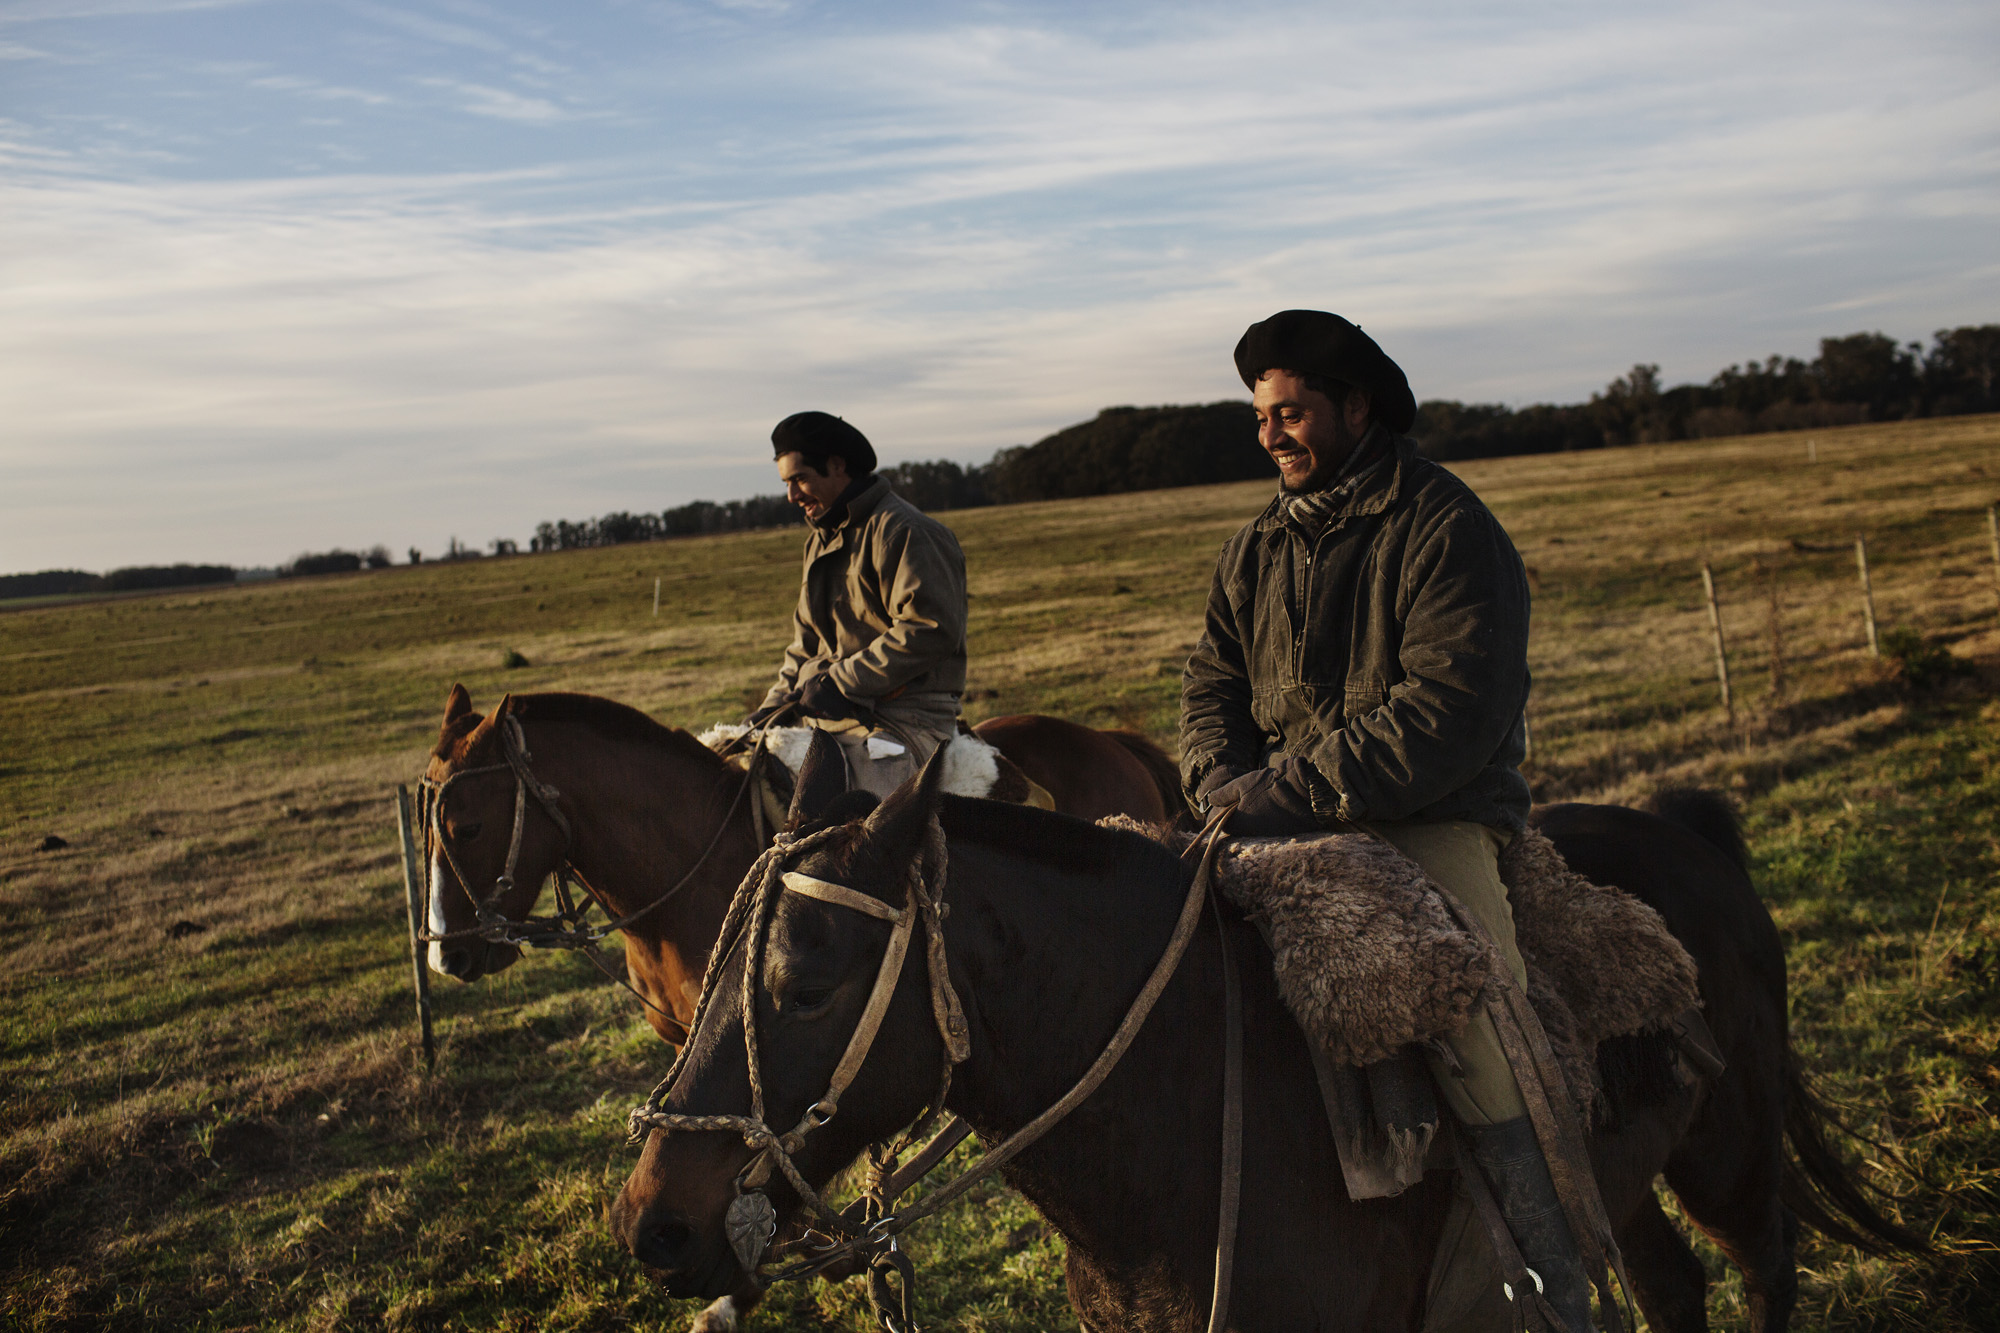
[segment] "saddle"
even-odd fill
[[[1461,1031],[1502,963],[1489,947],[1460,927],[1425,872],[1388,843],[1364,833],[1334,833],[1300,839],[1244,838],[1226,844],[1216,866],[1221,892],[1258,927],[1270,949],[1280,993],[1309,1041],[1350,1198],[1391,1197],[1422,1178],[1427,1164],[1445,1165],[1438,1104],[1424,1056],[1427,1048]],[[1695,964],[1655,910],[1617,888],[1596,885],[1571,871],[1548,838],[1529,828],[1514,839],[1499,860],[1528,977],[1528,995],[1555,1052],[1570,1094],[1588,1124],[1621,1118],[1627,1109],[1665,1099],[1685,1083],[1677,1024],[1700,1005]],[[1114,816],[1101,822],[1159,838],[1159,831]],[[1614,1071],[1609,1087],[1599,1065]]]
[[[941,789],[948,794],[1054,809],[1053,798],[996,748],[969,731],[962,730],[947,743]],[[783,827],[791,798],[793,783],[805,761],[815,731],[814,727],[766,727],[763,741],[766,752],[779,763],[764,766],[759,789],[767,828]],[[719,752],[751,731],[743,724],[718,722],[696,736],[700,743]],[[731,756],[731,763],[747,767],[754,747],[744,746]],[[869,745],[896,742],[879,742],[871,737]]]

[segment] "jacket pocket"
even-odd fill
[[[1388,688],[1380,682],[1350,683],[1344,687],[1344,706],[1346,715],[1349,719],[1364,716],[1385,704],[1389,696]]]

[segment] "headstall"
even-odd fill
[[[536,777],[520,719],[509,713],[499,723],[504,762],[457,770],[439,781],[426,776],[419,781],[418,817],[425,841],[426,927],[417,935],[420,942],[435,943],[471,938],[517,947],[582,949],[599,968],[634,992],[648,1008],[673,1017],[622,979],[596,954],[596,945],[676,897],[714,853],[737,810],[758,780],[766,751],[761,745],[753,752],[742,781],[707,847],[677,882],[650,903],[618,917],[569,861],[573,830],[559,803],[560,791]],[[484,896],[478,894],[457,862],[444,820],[445,797],[462,779],[511,771],[516,784],[509,848],[502,870]],[[514,886],[531,799],[552,822],[563,837],[563,849],[553,873],[559,912],[553,916],[512,918],[499,911],[497,904]],[[434,897],[440,890],[433,871],[439,850],[459,888],[474,909],[477,925],[439,933],[428,928]],[[600,926],[589,926],[584,919],[594,906],[612,919]],[[585,896],[578,898],[571,885],[581,885]]]
[[[897,908],[866,893],[784,868],[841,833],[839,825],[798,838],[781,834],[752,868],[735,895],[710,959],[688,1037],[665,1078],[628,1117],[629,1143],[638,1147],[652,1130],[736,1132],[755,1153],[738,1174],[723,1225],[741,1267],[763,1286],[859,1261],[869,1273],[871,1304],[884,1333],[913,1333],[913,1268],[896,1237],[916,1222],[939,1211],[1036,1141],[1100,1086],[1128,1048],[1181,961],[1209,894],[1221,828],[1214,821],[1188,850],[1201,853],[1172,936],[1146,983],[1097,1060],[1059,1101],[983,1155],[979,1163],[909,1208],[895,1210],[896,1197],[930,1173],[971,1131],[955,1116],[905,1165],[901,1156],[922,1141],[942,1114],[954,1067],[970,1056],[969,1032],[948,972],[942,925],[950,912],[943,895],[948,856],[943,830],[933,815],[922,852],[909,869],[904,907]],[[766,1114],[757,1038],[756,1003],[764,944],[779,891],[795,893],[891,922],[893,927],[865,1007],[822,1096],[784,1134],[771,1129]],[[869,1149],[870,1171],[862,1197],[838,1212],[804,1177],[794,1160],[810,1133],[829,1122],[878,1035],[919,919],[925,925],[932,1014],[945,1047],[938,1089],[907,1132]],[[740,1000],[751,1102],[749,1116],[668,1113],[662,1105],[689,1059],[695,1034],[716,999],[723,968],[739,942],[746,948]],[[1226,1314],[1237,1195],[1230,1178],[1240,1175],[1241,1069],[1240,999],[1225,934],[1224,971],[1227,996],[1223,1208],[1210,1327],[1219,1330]],[[776,1231],[776,1209],[762,1189],[776,1170],[815,1217],[814,1232],[766,1256]],[[768,1256],[793,1261],[768,1275],[757,1271]],[[900,1277],[900,1292],[891,1290],[890,1275]]]

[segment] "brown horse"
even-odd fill
[[[1203,1326],[1213,1276],[1221,1158],[1223,950],[1234,954],[1244,985],[1243,1202],[1228,1326],[1238,1331],[1418,1329],[1431,1265],[1452,1193],[1451,1173],[1437,1172],[1396,1198],[1348,1200],[1304,1040],[1285,1009],[1257,928],[1230,910],[1223,925],[1203,914],[1191,947],[1120,1062],[1093,1094],[1004,1170],[1067,1242],[1069,1293],[1084,1329],[1192,1333]],[[1704,1269],[1661,1211],[1652,1183],[1662,1171],[1685,1211],[1743,1271],[1754,1330],[1785,1329],[1796,1294],[1793,1247],[1799,1216],[1834,1235],[1882,1247],[1918,1243],[1876,1214],[1825,1146],[1823,1114],[1802,1087],[1787,1040],[1783,948],[1740,863],[1717,844],[1740,836],[1701,837],[1684,822],[1619,808],[1569,805],[1542,811],[1538,823],[1578,869],[1653,904],[1698,963],[1707,1016],[1728,1065],[1717,1079],[1629,1100],[1593,1130],[1592,1157],[1640,1307],[1658,1333],[1706,1329]],[[948,846],[946,965],[970,1031],[970,1055],[951,1078],[946,1104],[991,1146],[1052,1106],[1102,1051],[1172,932],[1188,886],[1188,868],[1152,841],[1035,810],[939,798],[933,769],[802,859],[796,870],[902,907],[913,862],[938,818]],[[659,1106],[667,1114],[740,1117],[752,1103],[742,1003],[747,939],[764,941],[752,990],[765,1125],[792,1126],[816,1106],[869,998],[891,927],[872,913],[803,892],[779,892],[764,918],[750,918],[713,974],[714,995]],[[723,1223],[755,1154],[733,1130],[655,1128],[611,1215],[618,1238],[680,1296],[728,1291],[746,1280]],[[816,1191],[868,1145],[897,1134],[936,1092],[945,1051],[922,948],[911,948],[868,1054],[833,1112],[821,1112],[792,1160]],[[762,1186],[784,1221],[800,1202],[782,1174]]]
[[[681,730],[663,726],[637,710],[594,696],[558,693],[511,696],[488,716],[477,714],[463,686],[454,685],[425,777],[430,784],[452,784],[438,812],[448,844],[429,839],[430,933],[450,937],[432,944],[431,967],[467,982],[511,966],[520,950],[476,935],[475,901],[483,898],[498,917],[519,922],[533,909],[545,880],[563,863],[616,919],[643,912],[624,930],[628,976],[662,1037],[678,1042],[725,905],[760,848],[743,775]],[[1172,760],[1138,733],[1097,730],[1048,716],[1018,715],[983,722],[975,731],[1053,796],[1059,810],[1088,819],[1121,812],[1150,823],[1167,823],[1184,809]],[[529,798],[515,865],[507,864],[521,784],[507,763],[504,720],[520,726],[534,779],[552,788],[568,836],[542,803]],[[490,897],[504,873],[511,886]]]
[[[1090,821],[1122,813],[1150,824],[1169,824],[1186,810],[1177,764],[1145,736],[1130,730],[1100,730],[1046,715],[1010,715],[989,719],[974,726],[974,733],[997,749],[1053,797],[1056,811]]]

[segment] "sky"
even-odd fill
[[[884,460],[979,460],[1114,406],[1246,398],[1229,356],[1244,326],[1283,307],[1331,308],[1361,323],[1406,370],[1419,398],[1577,402],[1642,360],[1676,384],[1770,353],[1811,357],[1820,337],[1876,329],[1908,341],[2000,314],[2000,7],[1981,3],[1481,4],[843,4],[793,0],[0,0],[0,572],[188,561],[270,566],[303,551],[526,541],[539,521],[776,492],[769,428],[797,409],[832,410],[865,430]]]

